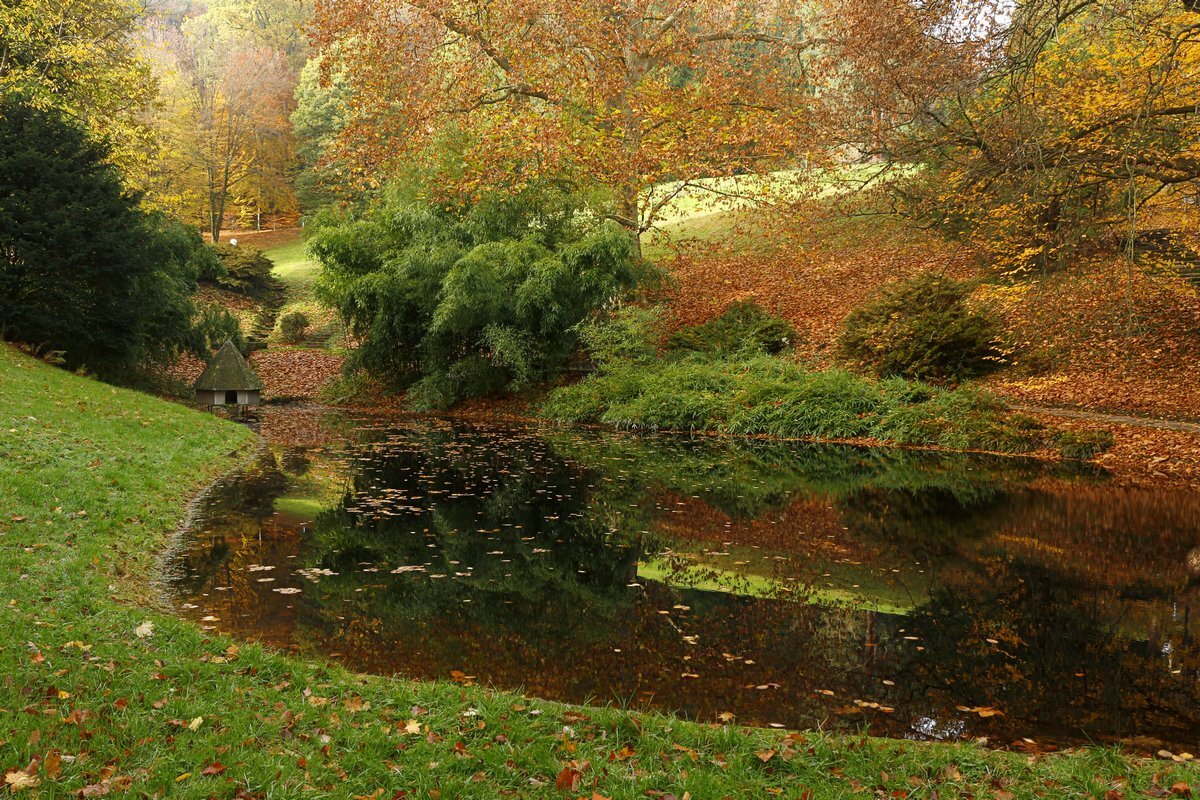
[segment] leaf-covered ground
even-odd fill
[[[159,559],[194,490],[241,459],[256,445],[246,429],[157,400],[63,373],[3,347],[0,352],[0,480],[5,492],[0,531],[0,761],[5,791],[31,797],[479,797],[772,797],[1087,797],[1184,796],[1200,779],[1192,767],[1172,761],[1135,759],[1104,748],[1036,758],[966,745],[938,745],[683,723],[660,715],[564,706],[471,686],[467,675],[455,683],[420,683],[350,674],[335,666],[308,663],[204,632],[156,609]]]
[[[990,389],[1023,406],[1072,408],[1179,419],[1200,419],[1200,362],[1192,356],[1200,347],[1200,292],[1189,280],[1130,269],[1120,259],[1079,264],[1060,272],[1009,285],[988,282],[976,294],[999,311],[1013,352],[1011,365],[984,381]],[[929,269],[964,278],[981,275],[970,250],[874,219],[862,222],[820,220],[785,232],[756,226],[743,215],[717,214],[690,221],[673,231],[680,255],[656,251],[669,265],[674,281],[664,294],[675,327],[700,323],[719,315],[736,301],[751,299],[788,320],[802,336],[797,352],[821,365],[831,362],[831,349],[845,317],[884,283]],[[1170,484],[1200,487],[1200,434],[1041,415],[1046,422],[1062,427],[1110,429],[1117,444],[1099,460],[1120,479],[1133,484]]]

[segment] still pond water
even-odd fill
[[[1113,488],[1100,471],[997,459],[860,448],[493,426],[433,419],[362,419],[310,410],[295,435],[295,414],[254,466],[217,484],[174,566],[177,605],[203,626],[370,672],[477,682],[551,699],[664,709],[695,720],[845,730],[908,738],[986,737],[995,746],[1038,749],[1086,741],[1125,740],[1141,747],[1174,746],[1195,751],[1200,741],[1200,584],[1189,578],[1188,554],[1200,544],[1200,494]]]

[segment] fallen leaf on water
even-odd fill
[[[977,714],[982,718],[986,718],[994,716],[1004,716],[1004,712],[992,707],[978,707],[956,706],[957,710],[965,712]]]

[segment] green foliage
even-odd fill
[[[224,274],[217,273],[214,281],[226,289],[259,298],[271,288],[273,263],[260,249],[244,244],[235,246],[225,243],[217,243],[210,246],[220,261]]]
[[[959,450],[1027,452],[1059,444],[1059,435],[1028,417],[1010,413],[1006,405],[993,395],[972,389],[952,390],[898,379],[876,382],[840,370],[810,371],[784,358],[762,355],[750,359],[692,356],[650,363],[620,362],[578,383],[555,390],[541,409],[542,416],[561,422],[604,424],[626,429],[694,431],[710,430],[733,434],[795,438],[838,439],[869,438],[910,445],[931,445]],[[1066,457],[1091,457],[1082,448],[1063,447]]]
[[[1111,448],[1115,442],[1112,433],[1106,430],[1065,430],[1058,433],[1057,438],[1057,444],[1060,451],[1065,458],[1078,459],[1089,459]]]
[[[0,4],[0,95],[20,93],[41,109],[56,108],[110,144],[110,160],[124,169],[137,169],[152,147],[145,123],[145,113],[155,99],[156,87],[138,34],[148,7],[139,0],[93,0],[65,3],[52,0],[25,0]]]
[[[339,177],[333,166],[325,161],[339,133],[345,126],[346,109],[351,95],[350,88],[341,74],[332,75],[327,85],[322,85],[321,74],[322,60],[314,57],[306,63],[300,73],[295,95],[297,106],[290,117],[296,142],[296,158],[299,168],[295,179],[297,199],[303,209],[315,209],[331,204],[338,195]]]
[[[776,354],[793,347],[797,338],[796,332],[786,321],[770,315],[755,302],[751,300],[735,303],[719,317],[701,325],[684,328],[672,334],[668,341],[670,349],[708,353],[759,353]]]
[[[280,321],[280,334],[283,341],[289,344],[296,344],[302,341],[310,324],[308,317],[301,311],[292,311],[283,315]]]
[[[109,161],[107,148],[59,112],[32,107],[16,94],[0,97],[0,330],[5,338],[28,343],[36,348],[61,351],[69,369],[87,368],[106,378],[130,379],[140,367],[168,362],[177,352],[195,345],[193,294],[199,273],[208,263],[198,234],[179,223],[140,209],[137,198],[125,192],[121,178]]]
[[[578,325],[577,330],[582,344],[594,365],[600,369],[626,362],[650,362],[657,354],[657,347],[663,333],[662,310],[657,306],[627,305],[608,315],[593,315]]]
[[[195,323],[195,334],[196,340],[192,349],[206,355],[218,348],[227,340],[231,340],[240,352],[245,352],[246,342],[238,320],[230,311],[216,304],[209,304],[199,314]]]
[[[881,376],[899,376],[924,380],[957,380],[985,373],[1001,364],[1002,354],[997,345],[999,327],[994,318],[969,306],[970,287],[964,283],[930,272],[884,288],[878,297],[848,315],[838,344],[841,357],[859,365],[868,367]]]
[[[517,389],[557,374],[568,362],[578,345],[577,325],[606,304],[632,291],[650,272],[637,257],[632,239],[621,230],[588,214],[579,196],[545,186],[510,197],[488,197],[471,206],[446,208],[422,200],[415,184],[391,188],[382,201],[356,218],[327,214],[318,220],[308,247],[324,268],[317,284],[318,297],[337,308],[360,343],[348,366],[360,368],[398,388],[412,388],[410,403],[421,408],[445,408],[464,398],[507,388]]]

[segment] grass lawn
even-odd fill
[[[1133,797],[1200,777],[1186,766],[1131,758],[1106,748],[1035,758],[964,745],[935,745],[683,723],[662,715],[566,706],[449,682],[427,683],[354,675],[336,666],[310,663],[203,632],[158,608],[160,555],[183,515],[187,499],[216,474],[233,466],[256,445],[248,430],[156,399],[90,381],[43,365],[0,345],[0,676],[0,766],[9,792],[32,797],[102,796],[204,798],[346,798],[647,797],[739,798],[960,797]]]
[[[263,253],[275,263],[274,273],[288,288],[291,299],[311,299],[314,285],[319,269],[318,265],[308,258],[303,240],[297,238],[296,240],[265,249]]]
[[[336,315],[317,301],[315,294],[315,284],[320,270],[319,263],[308,258],[303,240],[297,239],[265,249],[264,253],[274,262],[274,274],[286,287],[285,301],[278,314],[279,319],[290,312],[299,311],[310,320],[309,334],[327,330],[333,335],[327,347],[337,349],[341,345],[340,330],[336,323]],[[272,336],[273,347],[281,344],[278,327]]]

